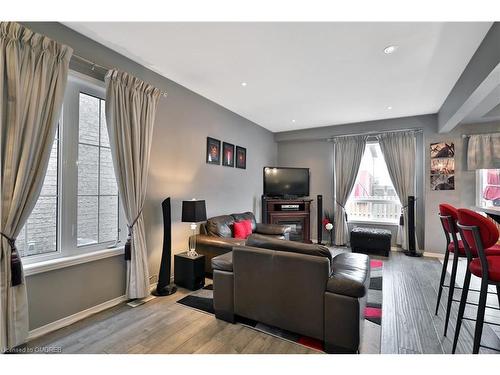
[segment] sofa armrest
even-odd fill
[[[215,257],[225,253],[231,252],[234,246],[241,246],[245,244],[245,240],[238,239],[232,238],[224,238],[201,234],[198,234],[190,237],[190,241],[193,240],[193,237],[196,244],[196,251],[200,254],[205,256],[205,271],[208,275],[212,273],[212,267],[211,260]]]
[[[269,235],[284,235],[290,232],[291,231],[291,227],[287,225],[273,224],[267,224],[257,223],[255,232],[260,234]]]
[[[334,257],[332,263],[332,272],[327,283],[326,290],[328,292],[355,298],[360,298],[366,295],[370,279],[370,271],[369,258],[364,254],[357,254],[343,253]]]
[[[330,277],[327,283],[326,291],[331,293],[348,296],[348,297],[359,298],[363,297],[366,293],[366,288],[362,280],[357,278],[355,279],[351,277],[345,277],[345,275],[333,273]]]
[[[232,251],[215,257],[211,260],[213,271],[217,270],[229,272],[233,272],[233,262]]]
[[[217,248],[222,250],[231,251],[234,246],[239,246],[244,245],[244,241],[240,239],[232,238],[222,238],[208,235],[199,234],[195,235],[196,245],[196,249],[201,248],[208,247]]]

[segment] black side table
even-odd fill
[[[202,288],[205,283],[205,270],[204,272],[205,259],[205,255],[198,255],[195,257],[189,257],[186,252],[174,255],[174,281],[176,285],[192,290],[196,290]]]

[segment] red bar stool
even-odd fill
[[[466,258],[463,242],[457,238],[458,229],[456,224],[458,219],[458,210],[450,204],[439,204],[439,217],[442,225],[446,240],[446,247],[444,260],[440,279],[435,314],[436,316],[438,313],[442,291],[445,286],[449,288],[447,303],[444,332],[444,336],[446,336],[454,293],[458,261],[459,257]],[[453,258],[452,269],[449,285],[445,285],[445,279],[450,253],[454,254]]]
[[[500,251],[500,246],[496,244],[499,238],[499,232],[494,223],[490,220],[475,212],[467,209],[458,209],[458,227],[463,243],[468,263],[465,276],[459,308],[452,353],[455,353],[460,332],[461,324],[463,319],[470,320],[474,319],[464,317],[465,306],[467,302],[468,293],[472,274],[481,279],[481,283],[475,330],[473,348],[473,354],[479,353],[479,347],[485,347],[493,350],[500,351],[500,349],[493,348],[481,345],[481,341],[488,290],[488,285],[495,285],[496,287],[499,304],[500,306],[500,257],[497,255]],[[496,323],[486,322],[490,324],[498,325]]]

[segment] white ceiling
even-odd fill
[[[251,23],[120,23],[73,22],[66,25],[205,97],[274,132],[432,113],[437,112],[490,27],[491,23]],[[393,55],[385,55],[382,50],[389,45],[400,46]],[[244,88],[241,82],[248,82]]]

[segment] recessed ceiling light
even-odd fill
[[[246,87],[247,85],[247,83],[246,82],[242,82],[241,85],[241,86]]]
[[[398,46],[394,45],[389,45],[391,46],[387,46],[384,50],[384,53],[387,54],[391,54],[395,52],[397,50]]]
[[[293,118],[292,123],[295,123],[297,121],[294,119]]]
[[[388,111],[389,110],[392,110],[392,106],[387,106]]]

